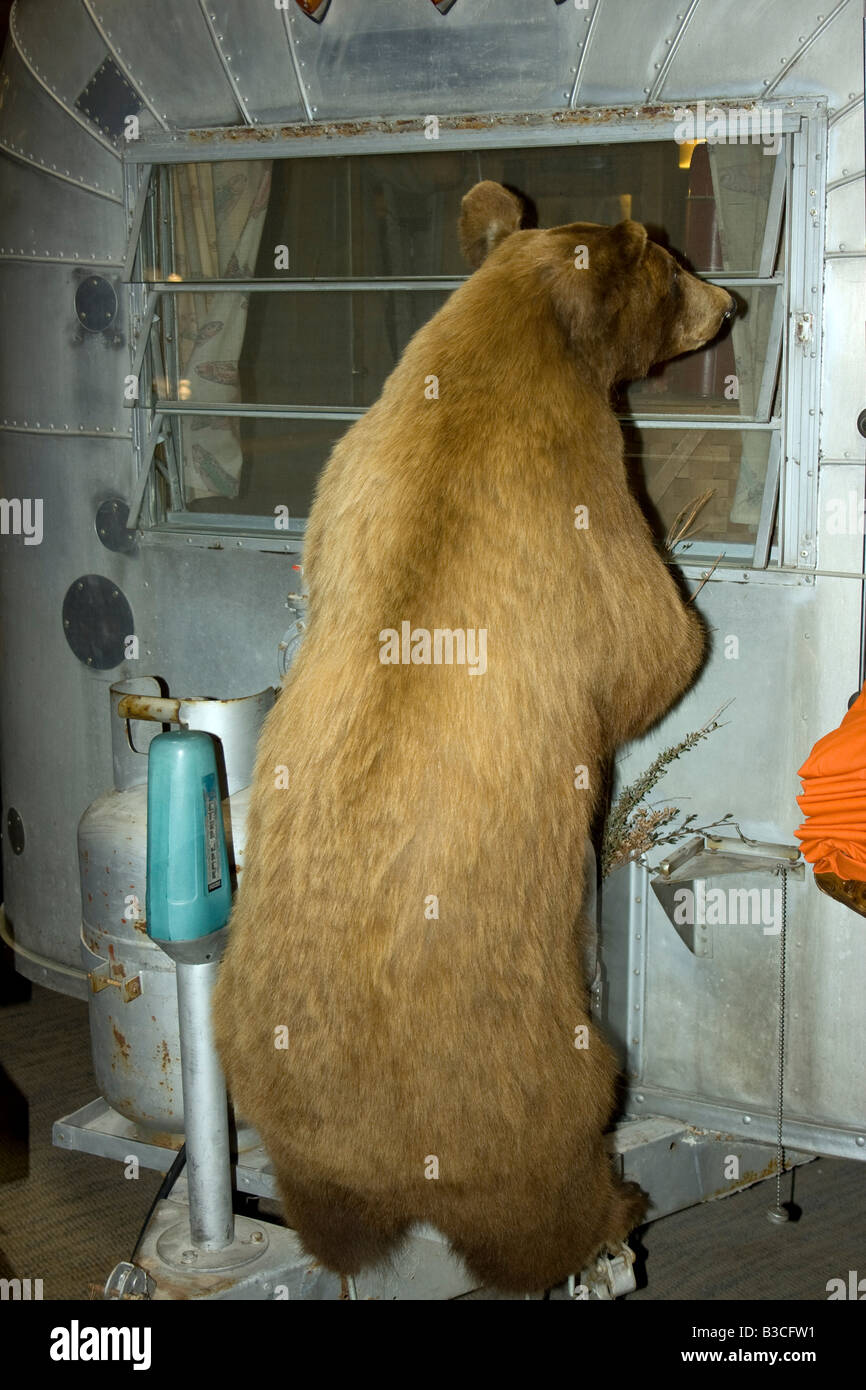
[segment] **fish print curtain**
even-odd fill
[[[181,280],[253,278],[271,186],[271,161],[230,161],[221,163],[180,165],[172,168],[175,247],[174,270]],[[213,408],[240,401],[239,361],[244,340],[249,300],[247,293],[223,292],[177,295],[177,310],[180,398],[205,403]],[[234,497],[239,493],[243,463],[239,419],[216,415],[185,417],[181,438],[185,501],[211,497]]]

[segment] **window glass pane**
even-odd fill
[[[776,378],[782,320],[774,319],[774,312],[781,289],[775,286],[745,286],[735,291],[739,302],[737,317],[729,330],[711,346],[655,367],[645,380],[628,384],[620,396],[617,407],[621,412],[636,415],[677,414],[704,414],[753,418],[763,401],[763,418],[769,418]]]
[[[291,521],[306,522],[317,479],[335,443],[350,426],[352,421],[257,418],[185,415],[172,417],[170,425],[178,441],[187,511],[208,513],[225,512],[248,516],[273,516],[276,506],[287,506]]]
[[[169,217],[174,249],[165,256],[150,246],[144,260],[152,278],[274,278],[397,277],[466,274],[454,234],[462,197],[475,182],[484,178],[512,184],[534,200],[542,227],[577,221],[614,223],[627,216],[648,224],[654,235],[685,256],[696,271],[756,274],[760,263],[776,158],[759,145],[680,145],[668,140],[625,144],[543,146],[525,149],[454,152],[429,150],[395,154],[187,164],[171,168]]]
[[[172,428],[178,441],[188,510],[258,516],[272,516],[277,505],[287,506],[290,516],[302,523],[308,515],[317,479],[333,447],[352,422],[344,420],[279,419],[185,415],[172,417]],[[716,546],[719,542],[754,543],[763,499],[771,431],[676,429],[624,426],[625,452],[630,478],[659,538],[665,537],[680,513],[707,492],[712,494],[702,506],[688,534],[696,547]]]
[[[438,311],[448,291],[382,289],[378,291],[279,292],[186,294],[173,295],[178,350],[168,358],[167,376],[159,381],[160,394],[171,400],[282,405],[363,406],[373,403],[412,335]],[[775,286],[748,286],[737,291],[741,309],[731,329],[714,346],[658,366],[644,381],[630,383],[620,394],[616,407],[622,414],[643,415],[704,413],[753,419],[761,405],[767,419],[775,387],[782,321],[773,317],[780,289]],[[151,331],[165,331],[162,322]]]
[[[380,288],[163,294],[151,338],[156,393],[216,413],[171,419],[189,509],[264,516],[283,504],[297,517],[306,517],[316,476],[348,421],[234,418],[218,413],[230,405],[362,410],[374,401],[412,334],[438,310],[448,291],[390,288],[393,279],[460,277],[466,273],[455,237],[461,198],[477,179],[492,178],[519,188],[534,199],[541,226],[576,220],[612,223],[628,215],[646,223],[656,239],[682,254],[693,269],[721,278],[768,270],[776,237],[767,227],[776,159],[760,145],[679,146],[671,141],[456,152],[430,150],[363,156],[199,163],[155,169],[155,197],[144,223],[144,274],[150,278],[203,282],[214,279],[373,280]],[[728,335],[712,348],[669,364],[624,392],[617,406],[624,415],[767,418],[776,386],[782,289],[740,284],[741,312]],[[754,538],[767,455],[767,434],[671,429],[632,430],[630,446],[646,467],[648,487],[659,476],[658,509],[667,515],[705,488],[691,484],[711,476],[717,493],[700,514],[703,540]]]
[[[167,399],[203,403],[232,403],[355,407],[373,404],[412,335],[437,312],[447,297],[447,291],[386,291],[258,292],[249,295],[226,291],[210,294],[186,293],[173,296],[178,351],[168,360],[166,375],[158,381],[159,394]],[[164,325],[154,325],[153,333],[164,331]]]
[[[768,459],[771,431],[640,428],[629,426],[624,429],[626,462],[631,480],[658,537],[665,537],[680,514],[704,495],[710,492],[688,532],[695,548],[715,547],[721,542],[754,543],[761,510]]]

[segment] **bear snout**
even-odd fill
[[[695,281],[689,288],[691,292],[688,307],[690,311],[686,318],[677,350],[679,352],[699,349],[714,339],[734,318],[738,311],[737,301],[728,291],[708,283]]]

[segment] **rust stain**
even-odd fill
[[[138,918],[132,924],[134,929],[144,935],[147,935],[147,925],[146,918]]]
[[[532,129],[549,125],[580,128],[607,123],[640,120],[675,120],[678,107],[667,103],[648,106],[597,106],[546,112],[487,114],[473,113],[439,117],[439,131],[479,131],[520,128]],[[405,135],[423,129],[423,117],[378,119],[251,127],[242,126],[188,131],[190,141],[200,145],[216,143],[257,144],[275,140],[312,140],[370,135]]]
[[[115,978],[122,979],[126,977],[126,969],[123,963],[117,960],[115,954],[115,948],[113,943],[108,943],[108,956],[109,954],[111,973]]]
[[[168,1148],[174,1151],[179,1151],[184,1141],[184,1136],[161,1131],[148,1132],[148,1142],[160,1147]]]
[[[138,1262],[158,1281],[156,1298],[174,1301],[189,1301],[196,1300],[231,1289],[236,1281],[230,1276],[213,1274],[209,1275],[195,1270],[193,1265],[190,1269],[187,1282],[179,1275],[169,1275],[164,1265],[155,1266],[145,1257]]]
[[[124,1062],[128,1064],[130,1060],[130,1048],[127,1040],[117,1027],[112,1021],[112,1031],[120,1054]]]
[[[169,1046],[164,1038],[160,1043],[161,1051],[161,1068],[164,1073],[170,1069],[172,1061]]]
[[[759,1182],[775,1177],[778,1171],[778,1165],[774,1156],[761,1170],[749,1170],[741,1174],[739,1178],[732,1180],[731,1185],[719,1189],[710,1193],[702,1200],[707,1201],[731,1195],[742,1188],[754,1185]],[[786,1160],[783,1164],[783,1172],[789,1172],[795,1165],[791,1162]]]

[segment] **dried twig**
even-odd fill
[[[715,493],[716,489],[710,489],[682,507],[669,528],[665,541],[665,547],[668,551],[672,552],[677,544],[686,538],[698,514]]]
[[[621,790],[607,817],[603,835],[601,859],[602,877],[606,877],[614,867],[638,851],[643,852],[656,843],[669,843],[669,839],[658,836],[656,832],[671,822],[681,812],[675,807],[665,807],[660,813],[643,804],[647,795],[668,770],[671,763],[721,726],[718,718],[733,703],[730,699],[722,705],[701,728],[687,735],[680,743],[661,752],[646,771],[632,783]],[[686,818],[678,829],[667,833],[678,838],[689,830],[696,815]]]
[[[698,588],[694,591],[686,602],[691,604],[698,595],[703,587],[708,581],[714,572],[724,555],[723,551],[717,558],[708,572],[702,578]]]

